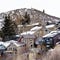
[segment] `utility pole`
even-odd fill
[[[45,33],[46,26],[45,28],[46,25],[45,20],[45,13],[43,9],[43,13],[42,16],[43,14],[42,20],[42,24],[41,22],[42,28],[42,35],[46,34]]]

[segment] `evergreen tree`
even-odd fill
[[[25,25],[30,23],[30,18],[29,13],[28,15],[26,11],[24,18],[23,20],[22,18],[22,25]]]
[[[4,32],[0,31],[0,37],[3,37],[3,33]]]
[[[30,24],[30,18],[29,13],[28,15],[26,11],[24,18],[23,17],[21,23],[23,26],[23,31],[25,27],[25,25]]]
[[[25,16],[25,20],[28,25],[30,22],[30,18],[29,13],[28,15],[26,11],[24,18]]]
[[[4,23],[4,27],[2,28],[3,36],[4,39],[8,39],[12,36],[15,35],[15,32],[12,20],[10,20],[10,16],[9,15],[5,17]]]

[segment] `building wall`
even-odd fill
[[[25,52],[26,52],[26,46],[24,45],[20,46],[16,46],[12,44],[9,46],[8,45],[7,51],[12,51],[13,53],[19,55],[17,54],[21,54]]]
[[[23,46],[18,47],[17,50],[17,54],[19,54],[17,55],[22,54],[26,52],[26,46],[23,45]]]
[[[26,47],[29,48],[35,47],[34,46],[34,38],[23,38],[21,42],[22,42],[26,43]]]
[[[58,34],[57,35],[53,37],[54,45],[56,45],[56,43],[60,41],[60,33]]]
[[[43,36],[51,32],[52,31],[56,30],[56,27],[54,26],[55,27],[47,28],[47,32],[46,29],[40,29],[40,36]]]
[[[14,51],[14,48],[17,49],[17,45],[16,47],[12,42],[7,48],[7,51]]]

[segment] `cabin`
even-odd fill
[[[10,51],[15,54],[21,54],[25,52],[25,44],[23,43],[11,43],[7,48],[7,52]]]
[[[54,24],[43,26],[36,26],[29,30],[31,31],[35,31],[34,35],[38,36],[42,36],[41,37],[49,33],[54,30],[55,30],[55,25]]]
[[[20,40],[19,38],[18,42],[24,42],[25,43],[27,48],[30,49],[28,48],[33,48],[34,46],[34,42],[36,38],[36,36],[34,35],[29,34],[25,35],[21,35]]]
[[[50,33],[43,36],[43,40],[44,40],[47,48],[53,48],[56,44],[56,43],[60,41],[60,31],[54,31],[50,32]]]
[[[21,42],[10,40],[12,41],[8,41],[4,43],[4,47],[5,46],[7,50],[6,49],[5,53],[10,54],[21,54],[25,52],[26,48],[26,44]]]

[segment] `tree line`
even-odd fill
[[[3,25],[4,25],[2,28],[0,32],[0,37],[4,38],[3,39],[3,41],[7,41],[11,39],[9,38],[11,38],[15,35],[18,34],[17,31],[17,26],[15,22],[16,21],[11,20],[10,16],[8,15],[9,16],[5,16]],[[28,15],[26,11],[24,18],[22,18],[21,23],[23,26],[30,23],[30,18],[29,13]]]

